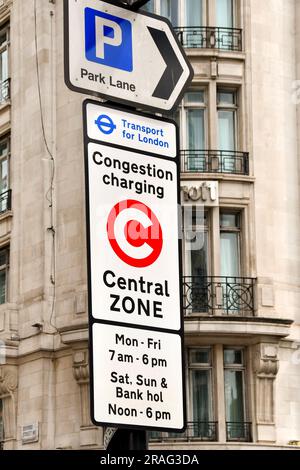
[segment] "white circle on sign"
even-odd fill
[[[160,255],[163,246],[162,231],[159,221],[151,209],[141,202],[134,200],[125,200],[115,205],[108,216],[107,227],[108,238],[111,246],[116,254],[122,261],[131,266],[143,268],[149,266],[155,262]]]

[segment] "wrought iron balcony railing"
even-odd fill
[[[245,316],[254,316],[254,288],[255,278],[223,277],[215,277],[191,276],[183,278],[183,291],[184,311],[186,316],[196,313],[198,314],[203,313],[211,315],[219,313],[220,315]]]
[[[228,51],[243,51],[242,29],[234,28],[206,27],[202,27],[178,27],[174,28],[183,47],[188,48],[197,48],[216,49]]]
[[[12,191],[10,190],[7,191],[0,194],[0,214],[1,214],[7,211],[11,210],[11,195]]]
[[[249,153],[245,152],[218,150],[181,150],[182,164],[182,168],[184,172],[191,173],[219,173],[241,175],[249,175]]]
[[[235,441],[252,442],[252,435],[251,431],[252,423],[248,422],[226,422],[226,429],[227,441]]]
[[[10,79],[8,79],[1,82],[0,83],[0,104],[1,104],[10,99]]]
[[[150,441],[160,442],[164,442],[178,440],[188,441],[192,440],[205,441],[218,441],[217,432],[217,422],[204,422],[194,421],[187,423],[187,427],[184,433],[172,433],[150,432],[149,437]]]

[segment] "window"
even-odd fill
[[[163,16],[169,19],[174,27],[179,26],[179,4],[178,0],[161,0],[160,5],[160,12],[161,16]]]
[[[218,441],[218,423],[226,426],[227,441],[240,441],[251,442],[251,423],[247,421],[248,414],[247,409],[248,398],[246,392],[247,371],[246,362],[246,348],[242,346],[212,346],[207,345],[193,346],[186,351],[188,368],[187,375],[187,396],[188,400],[187,419],[187,428],[184,434],[166,433],[151,433],[151,438],[159,441],[184,440],[188,441],[193,440],[207,440]],[[214,390],[224,391],[225,407],[225,417],[222,409],[215,406]]]
[[[186,308],[187,313],[206,313],[208,310],[208,290],[207,286],[208,282],[207,278],[209,271],[209,263],[210,259],[209,252],[209,227],[208,212],[204,213],[198,206],[192,207],[191,221],[185,220],[185,240],[184,244],[185,248],[185,273],[186,271],[185,284]],[[188,219],[190,215],[188,211]],[[185,213],[185,219],[187,218]]]
[[[224,348],[224,378],[225,396],[227,439],[228,440],[250,440],[249,435],[249,430],[247,429],[245,403],[245,373],[244,350],[239,348]]]
[[[192,91],[185,94],[185,100],[184,104],[186,116],[186,127],[187,147],[191,150],[197,150],[205,148],[205,110],[204,91]]]
[[[209,260],[208,251],[208,234],[209,228],[208,213],[201,210],[195,206],[192,208],[191,219],[191,224],[185,226],[185,248],[187,259],[187,263],[186,270],[190,276],[196,277],[201,276],[208,276],[208,264]]]
[[[205,99],[206,95],[204,90],[193,90],[187,93],[186,93],[181,107],[179,111],[179,122],[183,131],[181,142],[182,148],[186,149],[184,152],[184,167],[185,171],[190,171],[199,172],[204,171],[206,165],[204,149],[206,148],[206,104]]]
[[[223,173],[236,173],[240,171],[241,161],[236,158],[237,138],[237,112],[238,108],[237,103],[237,95],[235,91],[219,89],[217,95],[218,130],[218,149],[220,152],[220,164]]]
[[[204,4],[204,0],[190,0],[184,2],[185,6],[185,21],[181,23],[185,26],[190,27],[198,27],[203,25],[204,23],[204,16],[203,12]]]
[[[9,158],[10,152],[9,148],[10,146],[10,142],[8,137],[3,137],[5,138],[0,139],[0,214],[10,209],[10,204],[9,183]]]
[[[9,36],[9,26],[6,24],[0,28],[0,104],[9,99],[9,71],[8,58]]]
[[[217,219],[210,216],[216,209],[203,208],[201,204],[193,206],[184,206],[183,221],[184,231],[183,244],[184,250],[183,255],[184,263],[183,268],[184,272],[183,283],[183,299],[185,315],[195,314],[251,316],[255,314],[254,298],[255,286],[255,279],[244,274],[244,251],[246,247],[243,241],[241,225],[243,212],[241,210],[224,208],[219,213],[220,227],[214,225]],[[197,188],[191,188],[194,192],[195,197],[197,197]],[[217,230],[213,237],[212,230]],[[221,254],[217,258],[215,253]]]
[[[232,277],[240,277],[240,217],[239,213],[234,213],[220,212],[220,232],[221,254],[221,276]]]
[[[142,10],[153,13],[155,11],[154,8],[154,0],[151,0],[147,2],[142,8]]]
[[[209,269],[209,253],[208,251],[209,239],[208,235],[209,229],[208,213],[201,210],[196,206],[192,208],[191,219],[191,224],[185,220],[185,242],[186,264],[186,271],[191,277],[207,276]]]
[[[211,434],[214,430],[212,425],[213,417],[213,405],[212,374],[212,352],[210,348],[201,348],[197,349],[193,349],[189,351],[189,374],[190,394],[191,412],[193,428],[193,436],[191,437],[212,438]]]
[[[218,121],[218,149],[224,151],[236,151],[236,138],[237,108],[236,91],[225,90],[219,89],[217,95]],[[228,171],[230,171],[230,164],[228,167]]]
[[[222,28],[233,28],[234,22],[234,7],[233,0],[216,0],[216,26]]]
[[[209,173],[224,173],[242,175],[249,175],[249,156],[248,152],[239,151],[240,136],[239,127],[239,91],[228,88],[223,88],[220,86],[217,90],[217,103],[213,109],[208,99],[209,94],[207,88],[192,88],[185,95],[174,117],[180,127],[181,133],[180,139],[182,163],[182,172]],[[208,125],[208,118],[209,114],[216,116],[212,121],[216,123],[214,129]]]
[[[205,4],[206,4],[205,0],[151,0],[142,8],[147,11],[154,12],[169,19],[174,27],[186,26],[189,27],[198,27],[203,25]]]
[[[0,250],[0,304],[3,304],[7,302],[8,282],[9,257],[9,252],[8,248],[5,248]]]
[[[227,28],[234,28],[235,26],[236,0],[215,0],[215,9],[211,7],[211,12],[209,12],[210,3],[212,3],[212,0],[150,0],[143,8],[144,10],[154,12],[169,19],[172,23],[174,27],[196,27],[205,26],[206,22],[206,15],[209,19],[208,25],[212,27]]]

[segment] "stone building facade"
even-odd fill
[[[146,7],[171,18],[195,71],[194,81],[175,116],[181,127],[182,205],[204,206],[205,216],[185,229],[183,245],[183,280],[185,327],[188,428],[184,434],[150,433],[150,447],[156,449],[284,448],[300,442],[300,200],[299,196],[300,74],[300,0],[154,0]],[[0,270],[0,441],[3,449],[103,449],[104,431],[92,425],[89,416],[89,394],[84,172],[81,106],[84,96],[69,91],[64,84],[63,33],[63,0],[0,0]],[[203,233],[203,244],[197,251],[190,251],[187,240],[190,230]]]

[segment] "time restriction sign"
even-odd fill
[[[91,345],[92,409],[94,423],[99,424],[160,429],[183,430],[185,421],[182,358],[183,327],[181,301],[181,280],[178,237],[179,201],[179,177],[176,124],[171,120],[151,117],[138,113],[129,112],[88,100],[84,104],[86,190],[90,329]]]

